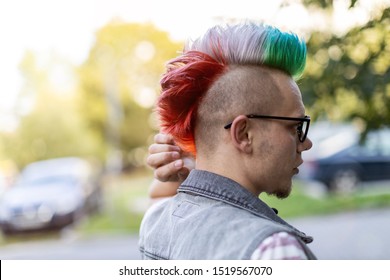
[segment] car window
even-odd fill
[[[362,142],[355,145],[346,151],[349,156],[355,157],[359,157],[363,156],[366,157],[370,157],[378,155],[378,146],[376,137],[375,137],[371,134],[369,134],[366,139]]]
[[[390,156],[390,130],[386,130],[388,129],[382,131],[378,134],[379,142],[379,146],[380,154],[386,156]]]
[[[373,134],[369,134],[363,146],[363,149],[366,155],[369,156],[376,156],[380,154],[379,142],[379,138],[377,133],[371,133]]]
[[[23,178],[23,177],[18,181],[17,186],[22,187],[41,186],[39,185],[46,184],[55,184],[53,183],[62,184],[73,185],[77,182],[77,178],[70,176],[45,176],[47,177],[42,176],[42,177],[31,179],[33,178]]]
[[[48,184],[56,182],[67,184],[72,184],[76,182],[76,180],[85,180],[84,178],[88,176],[90,169],[86,162],[69,158],[70,159],[60,159],[43,161],[32,163],[25,167],[21,173],[17,185],[31,185]]]
[[[365,157],[381,156],[385,155],[390,156],[390,132],[382,131],[370,132],[364,142],[357,147],[353,149],[351,149],[349,154],[353,156],[367,156]]]
[[[390,156],[390,141],[385,141],[380,144],[382,144],[381,147],[381,153],[385,156]]]

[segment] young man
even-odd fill
[[[152,206],[145,215],[140,230],[140,251],[144,259],[316,259],[307,245],[312,239],[285,222],[257,196],[264,192],[282,198],[287,198],[291,191],[293,176],[299,172],[298,168],[302,163],[302,152],[311,148],[312,144],[307,137],[310,119],[305,113],[300,91],[295,81],[303,72],[306,58],[305,43],[292,33],[285,33],[273,27],[254,23],[246,23],[237,25],[212,27],[205,35],[186,47],[183,54],[170,62],[161,82],[162,92],[156,107],[161,120],[162,131],[167,134],[156,137],[156,144],[151,146],[148,163],[156,168],[156,177],[172,181],[169,189],[163,189],[159,182],[152,190],[152,196],[162,196],[176,192],[177,185],[186,175],[187,170],[192,170],[177,190],[177,194]],[[182,158],[181,151],[196,157],[195,169],[185,164],[187,157]]]

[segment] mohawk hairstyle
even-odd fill
[[[197,117],[197,110],[200,102],[214,81],[227,70],[229,65],[262,65],[279,69],[285,72],[296,80],[301,76],[304,70],[306,61],[306,43],[293,33],[283,32],[274,27],[263,24],[248,23],[236,24],[238,25],[217,26],[208,30],[204,36],[186,45],[182,55],[168,62],[166,71],[161,80],[162,91],[157,103],[157,111],[160,117],[162,131],[173,136],[177,144],[186,152],[196,154],[194,135],[194,130]]]
[[[161,81],[162,93],[158,101],[157,110],[160,116],[161,124],[163,132],[171,134],[174,137],[176,144],[180,146],[184,151],[196,154],[193,131],[194,131],[197,110],[200,100],[215,79],[218,74],[222,73],[225,68],[223,64],[219,63],[205,53],[194,51],[189,51],[168,63],[167,70]]]

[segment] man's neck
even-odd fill
[[[197,158],[196,165],[196,169],[211,172],[230,179],[236,182],[256,196],[259,196],[260,192],[253,186],[245,175],[242,171],[242,166],[237,166],[238,161],[233,159],[229,160],[225,159],[220,159],[217,161],[204,160]]]

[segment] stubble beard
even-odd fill
[[[283,199],[287,198],[291,194],[292,186],[292,185],[288,186],[287,186],[274,191],[275,192],[270,193],[270,195],[277,197],[279,199]]]

